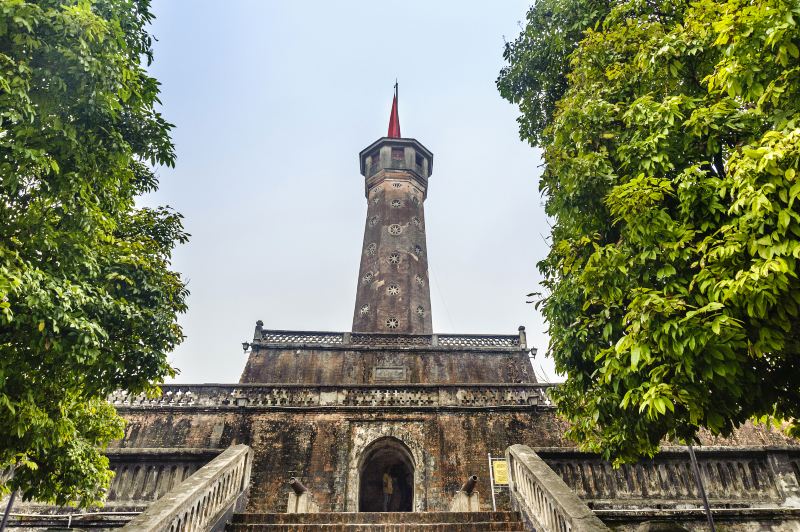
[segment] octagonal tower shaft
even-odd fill
[[[365,189],[368,205],[352,328],[353,332],[415,334],[432,334],[432,325],[424,211],[428,180],[432,170],[433,155],[416,139],[383,137],[360,153],[361,172],[365,179]]]

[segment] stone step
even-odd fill
[[[495,512],[487,511],[485,512],[331,512],[309,513],[236,513],[233,518],[233,523],[240,524],[334,524],[344,523],[369,524],[380,524],[445,523],[496,522],[520,522],[520,515],[516,512]]]
[[[460,523],[450,522],[448,523],[343,523],[325,524],[321,523],[309,524],[241,524],[231,523],[227,525],[226,531],[235,532],[525,532],[523,524],[519,522],[466,522]]]

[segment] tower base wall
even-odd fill
[[[597,456],[579,452],[563,436],[566,427],[551,407],[519,407],[499,406],[495,408],[421,409],[399,407],[326,409],[230,407],[215,409],[198,407],[150,408],[122,408],[121,413],[128,422],[125,437],[117,444],[123,448],[224,448],[241,442],[253,447],[254,457],[248,512],[284,512],[289,491],[288,478],[299,477],[313,495],[321,511],[361,511],[365,499],[381,500],[380,484],[372,483],[364,476],[370,465],[379,462],[395,479],[396,494],[390,502],[395,510],[407,502],[413,511],[446,511],[467,475],[477,474],[482,510],[491,510],[488,455],[501,457],[507,446],[521,442],[538,449],[546,461],[582,498],[597,508],[644,507],[656,500],[665,508],[697,503],[687,460],[680,451],[668,451],[654,459],[616,470]],[[704,446],[717,445],[700,454],[713,502],[722,505],[780,505],[786,498],[772,470],[776,457],[800,465],[800,447],[779,433],[746,424],[727,440],[704,438]],[[497,490],[497,509],[510,509],[507,490]],[[402,473],[393,465],[403,462]]]
[[[414,511],[447,511],[454,495],[468,475],[475,474],[479,477],[477,491],[490,494],[488,453],[501,458],[506,447],[512,443],[522,441],[557,447],[567,445],[562,439],[563,425],[551,413],[507,411],[415,412],[388,408],[381,412],[366,411],[318,412],[203,412],[131,411],[122,413],[128,422],[125,436],[118,444],[122,447],[188,447],[223,448],[236,443],[244,443],[252,447],[254,454],[251,489],[247,512],[284,512],[289,488],[288,479],[293,476],[299,477],[312,493],[321,511],[359,511],[361,473],[365,467],[365,457],[376,443],[391,442],[406,449],[411,458],[413,480],[409,482]],[[508,497],[498,494],[500,508],[508,507]],[[491,510],[491,497],[481,499],[485,510]]]

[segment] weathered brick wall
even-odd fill
[[[361,411],[315,412],[226,411],[222,412],[173,411],[155,409],[123,412],[128,422],[125,437],[117,444],[122,447],[226,447],[235,443],[246,443],[253,448],[255,454],[248,511],[284,511],[289,488],[286,482],[290,476],[299,476],[312,492],[323,510],[341,511],[352,508],[358,481],[357,462],[361,451],[376,438],[394,437],[405,443],[414,455],[421,482],[417,489],[417,510],[446,510],[453,495],[468,474],[478,474],[483,507],[491,508],[487,453],[500,456],[509,444],[522,441],[534,441],[546,446],[570,445],[562,440],[563,426],[552,414],[542,411],[522,411],[390,412]]]
[[[406,350],[388,349],[355,350],[320,348],[260,348],[253,349],[240,379],[241,383],[343,384],[402,383],[440,384],[459,383],[504,383],[535,382],[529,359],[525,351],[507,351],[487,352],[423,349]]]
[[[417,470],[416,510],[445,510],[467,474],[478,474],[483,509],[491,506],[487,452],[500,457],[510,444],[524,443],[532,447],[573,448],[573,444],[563,438],[565,426],[550,409],[504,408],[457,409],[446,411],[387,408],[299,410],[244,409],[146,408],[121,409],[128,422],[125,436],[117,445],[128,448],[179,447],[224,448],[235,443],[245,443],[253,448],[255,454],[248,511],[284,511],[289,488],[286,482],[290,476],[298,476],[310,489],[324,511],[357,511],[358,461],[371,442],[384,437],[394,437],[410,448]],[[770,446],[797,445],[779,433],[747,424],[728,439],[703,437],[705,445]],[[576,455],[572,472],[586,465],[587,457]],[[499,508],[507,508],[507,498],[501,494],[498,498]],[[597,470],[613,476],[618,474],[596,465]],[[578,474],[572,474],[571,481],[578,481]],[[566,460],[555,460],[563,465]]]

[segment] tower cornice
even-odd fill
[[[375,151],[384,146],[403,147],[411,147],[428,160],[428,166],[426,178],[431,175],[433,171],[432,167],[433,163],[433,153],[417,140],[413,138],[399,138],[381,137],[365,148],[359,153],[360,165],[360,173],[367,178],[368,167],[367,160]]]

